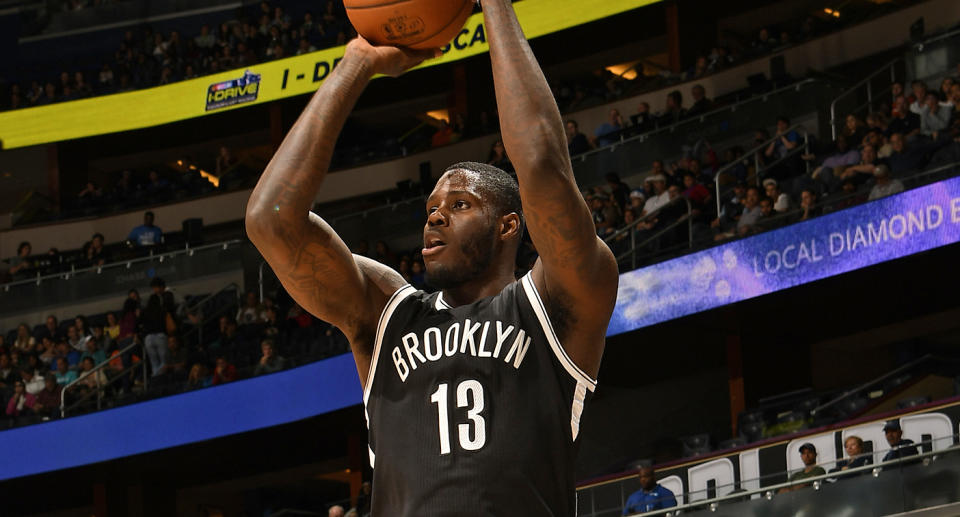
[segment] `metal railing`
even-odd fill
[[[872,82],[874,78],[889,71],[891,84],[896,81],[896,65],[900,64],[904,62],[904,58],[900,57],[895,59],[884,65],[839,95],[831,102],[830,109],[830,122],[833,141],[837,139],[838,120],[836,114],[837,108],[837,104],[840,100],[860,91],[861,87],[866,86],[867,102],[859,105],[848,112],[851,113],[858,113],[862,108],[867,107],[872,108],[874,101],[874,95]],[[890,91],[890,86],[880,91],[877,96],[884,94]]]
[[[723,106],[702,114],[692,116],[666,126],[661,126],[637,135],[626,137],[624,132],[630,128],[623,128],[620,132],[618,141],[611,144],[582,153],[573,157],[573,159],[585,160],[590,156],[602,152],[611,150],[617,146],[636,141],[641,143],[645,140],[660,133],[668,132],[672,133],[682,126],[689,124],[701,124],[708,118],[726,112],[735,112],[741,107],[749,103],[758,101],[765,102],[771,97],[783,92],[793,90],[798,92],[804,87],[820,82],[815,79],[804,79],[795,83],[760,94],[753,95],[744,99]]]
[[[136,363],[131,362],[130,366],[126,367],[111,379],[107,379],[106,383],[101,386],[99,372],[107,367],[113,360],[122,360],[123,355],[135,348],[144,346],[136,336],[131,343],[120,351],[117,355],[108,358],[87,372],[82,372],[77,378],[62,388],[60,395],[60,417],[64,418],[68,409],[72,409],[81,405],[88,399],[96,395],[97,410],[102,410],[103,394],[105,388],[115,383],[134,369],[143,366],[143,389],[146,390],[148,379],[145,364],[145,358]],[[86,380],[92,374],[97,382],[95,390],[85,393],[68,408],[66,404],[66,396],[69,389]]]
[[[160,252],[151,251],[148,256],[134,258],[127,260],[107,263],[100,266],[94,266],[76,269],[75,265],[71,265],[70,271],[52,273],[45,275],[37,272],[35,277],[27,279],[9,282],[1,286],[6,291],[15,286],[32,284],[39,285],[45,281],[57,279],[69,280],[73,276],[86,273],[100,274],[105,270],[125,268],[130,269],[133,265],[143,263],[155,261],[162,263],[166,260],[182,256],[192,256],[197,252],[218,248],[226,250],[233,246],[238,246],[244,244],[245,240],[237,239],[232,239],[224,242],[192,247],[188,244],[182,249]]]
[[[834,405],[868,388],[886,380],[902,372],[909,370],[918,365],[925,362],[933,357],[930,353],[920,358],[897,368],[887,373],[853,388],[834,398],[829,401],[818,406],[810,411],[811,416],[814,416],[821,411]]]
[[[632,270],[637,267],[637,249],[644,247],[670,231],[685,223],[688,227],[688,249],[693,247],[693,214],[691,201],[684,196],[680,195],[653,212],[637,219],[629,225],[622,228],[603,239],[612,249],[620,236],[630,233],[630,248],[615,257],[618,263],[629,255],[632,255],[631,266]],[[661,215],[664,209],[681,201],[685,201],[687,208],[687,213],[683,216],[651,234],[638,243],[636,240],[637,236],[637,228],[640,224],[654,220]]]
[[[197,323],[189,330],[183,334],[182,338],[184,342],[195,333],[197,334],[197,343],[202,345],[204,343],[203,338],[203,329],[205,325],[214,319],[220,317],[224,311],[222,309],[208,314],[204,309],[204,306],[221,295],[231,290],[236,291],[236,302],[239,307],[241,296],[241,288],[235,283],[231,282],[216,292],[205,297],[189,306],[181,309],[181,316],[185,317],[191,314],[197,316]]]
[[[797,123],[786,129],[783,134],[772,137],[745,152],[744,156],[720,168],[714,175],[717,216],[722,212],[721,200],[722,193],[720,183],[721,178],[726,172],[744,164],[752,156],[754,163],[754,175],[758,186],[760,185],[763,171],[771,169],[803,151],[809,150],[809,132],[802,123]],[[759,154],[786,134],[798,130],[802,131],[804,140],[802,145],[798,145],[784,156],[762,167],[761,166]],[[809,162],[805,162],[805,166],[809,170]]]
[[[728,489],[732,492],[722,496],[703,498],[677,505],[668,509],[650,511],[641,514],[650,517],[661,516],[670,517],[701,510],[717,511],[721,504],[759,498],[772,499],[782,492],[808,485],[813,490],[820,490],[823,484],[839,481],[846,477],[853,477],[868,473],[875,477],[880,477],[884,471],[909,463],[920,463],[926,466],[947,454],[960,452],[954,447],[959,435],[954,434],[936,439],[924,440],[911,444],[919,451],[930,446],[933,450],[903,457],[857,467],[792,481],[788,481],[752,489],[742,489],[744,485],[757,484],[766,479],[788,475],[793,471],[786,471],[750,479],[745,479],[737,483],[717,486],[712,489],[720,492]],[[706,494],[707,490],[683,492],[683,500],[688,502],[693,495]],[[890,451],[896,448],[888,448],[864,453],[858,456],[866,456]],[[939,442],[944,442],[949,440],[949,444],[933,447]],[[835,462],[826,462],[822,465],[829,465]],[[742,488],[736,490],[738,484]]]

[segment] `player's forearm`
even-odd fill
[[[372,75],[368,61],[361,55],[348,53],[312,98],[274,155],[251,195],[247,210],[246,224],[252,240],[259,234],[268,238],[276,233],[271,230],[278,227],[291,229],[307,224],[309,211],[322,182],[327,173],[337,139],[349,114]]]
[[[509,0],[483,0],[484,21],[487,31],[503,140],[522,184],[537,179],[525,177],[532,171],[569,172],[569,166],[562,163],[568,159],[565,135],[560,114],[549,86],[523,33]]]

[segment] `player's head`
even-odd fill
[[[430,284],[439,288],[452,288],[497,272],[506,266],[513,270],[523,228],[522,212],[518,185],[513,177],[496,167],[474,162],[461,162],[448,167],[427,200],[427,221],[424,228],[424,259]]]

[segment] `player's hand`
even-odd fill
[[[439,48],[420,50],[389,46],[376,46],[370,43],[361,35],[349,42],[346,49],[345,56],[356,55],[366,60],[371,65],[373,74],[381,74],[396,77],[426,60],[439,57],[442,53]]]

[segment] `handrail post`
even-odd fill
[[[719,218],[721,214],[721,202],[720,179],[722,168],[717,170],[714,180],[715,182],[717,213],[717,218]]]
[[[264,278],[263,273],[263,268],[266,262],[262,260],[258,268],[258,277],[259,297],[259,301],[262,305],[264,299],[264,295],[263,282]]]
[[[693,236],[692,205],[689,199],[685,199],[688,206],[688,249],[693,249]]]
[[[636,257],[637,253],[636,246],[636,225],[631,230],[630,234],[631,236],[631,260],[632,270],[636,268]]]
[[[874,107],[873,107],[872,84],[869,77],[866,83],[868,100],[868,106],[870,111],[873,111]]]

